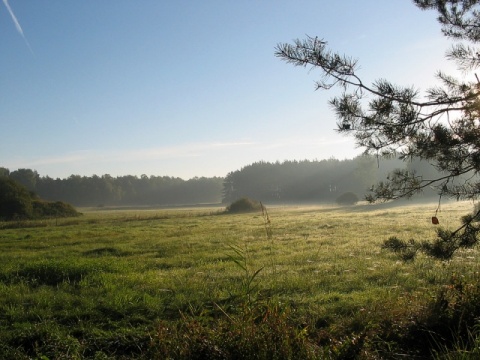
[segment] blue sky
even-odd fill
[[[0,165],[13,171],[19,168],[35,169],[43,176],[64,178],[70,175],[169,175],[186,179],[196,176],[223,176],[253,162],[335,158],[339,159],[352,158],[361,152],[350,139],[334,132],[336,120],[327,102],[336,92],[313,91],[318,72],[287,65],[273,55],[276,44],[311,35],[325,39],[331,48],[359,59],[361,66],[360,75],[368,82],[381,78],[391,79],[400,85],[417,85],[421,88],[434,84],[434,70],[453,68],[442,59],[449,43],[441,34],[435,13],[420,11],[408,0],[279,1],[179,0],[84,0],[80,1],[50,0],[34,1],[4,0],[0,5]]]

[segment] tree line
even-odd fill
[[[273,162],[259,161],[232,172],[223,177],[197,177],[187,180],[176,177],[162,176],[132,175],[113,177],[107,174],[100,176],[88,176],[73,175],[63,179],[40,176],[36,170],[28,169],[9,170],[5,168],[0,168],[0,176],[9,177],[47,201],[62,201],[78,206],[178,205],[223,203],[227,204],[245,196],[267,203],[335,202],[338,197],[347,192],[352,192],[362,199],[372,186],[387,179],[390,173],[396,169],[406,169],[410,172],[426,178],[438,175],[433,167],[420,161],[404,162],[396,158],[379,160],[373,156],[359,156],[353,159],[338,160],[338,159]],[[425,195],[437,195],[434,190],[425,190]]]
[[[48,176],[40,176],[36,170],[22,169],[11,171],[5,168],[0,168],[0,176],[6,176],[20,183],[43,199],[51,201],[63,201],[78,206],[107,206],[150,205],[173,205],[211,203],[220,203],[223,179],[219,177],[207,178],[203,177],[186,180],[177,177],[161,176],[130,176],[132,175],[113,177],[107,174],[101,176],[95,175],[89,177],[77,175],[73,175],[63,179],[58,178],[54,179]]]
[[[372,186],[387,179],[390,173],[396,169],[405,169],[420,176],[429,176],[437,171],[427,164],[419,161],[403,162],[397,158],[383,159],[379,162],[375,156],[360,156],[353,159],[340,160],[336,159],[319,160],[287,161],[274,163],[261,161],[246,166],[238,170],[228,173],[224,181],[222,198],[224,203],[229,203],[243,197],[247,197],[267,202],[289,203],[294,202],[334,202],[338,197],[347,192],[355,193],[359,198],[363,198]],[[427,196],[436,195],[434,191],[424,191]]]

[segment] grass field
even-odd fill
[[[467,321],[469,314],[460,314],[457,305],[474,296],[480,268],[477,249],[459,252],[451,262],[441,262],[420,256],[412,263],[405,263],[381,248],[384,240],[394,235],[403,238],[432,239],[437,228],[430,223],[438,204],[416,205],[404,202],[406,206],[362,205],[351,207],[308,206],[268,207],[269,223],[261,213],[221,215],[221,208],[163,209],[81,209],[83,217],[23,223],[0,223],[0,353],[6,359],[121,359],[133,358],[156,359],[230,359],[387,358],[424,357],[431,344],[424,343],[429,323],[450,333],[457,353],[467,346],[454,336],[457,322]],[[441,226],[452,230],[459,225],[459,217],[473,209],[472,203],[447,203],[437,215]],[[447,353],[442,332],[432,343],[442,355]],[[475,342],[476,334],[472,329],[470,339]],[[433,324],[432,315],[442,322]]]

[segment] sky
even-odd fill
[[[453,68],[443,57],[451,42],[443,37],[434,12],[419,10],[410,0],[315,0],[244,0],[171,0],[44,0],[40,1],[2,0],[0,10],[0,165],[13,171],[22,168],[34,169],[42,176],[66,178],[72,174],[86,176],[108,174],[115,177],[125,175],[171,176],[184,178],[222,176],[257,161],[350,159],[360,154],[352,139],[336,132],[336,117],[327,102],[341,90],[315,91],[314,81],[319,78],[319,71],[292,66],[274,56],[276,45],[311,36],[326,40],[331,49],[358,59],[361,67],[359,74],[367,84],[384,77],[398,84],[422,89],[435,84],[435,71]]]

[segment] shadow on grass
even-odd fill
[[[122,257],[131,255],[131,253],[130,252],[122,251],[113,247],[101,247],[103,248],[98,248],[86,251],[82,253],[84,256],[91,257],[114,256],[112,257]]]

